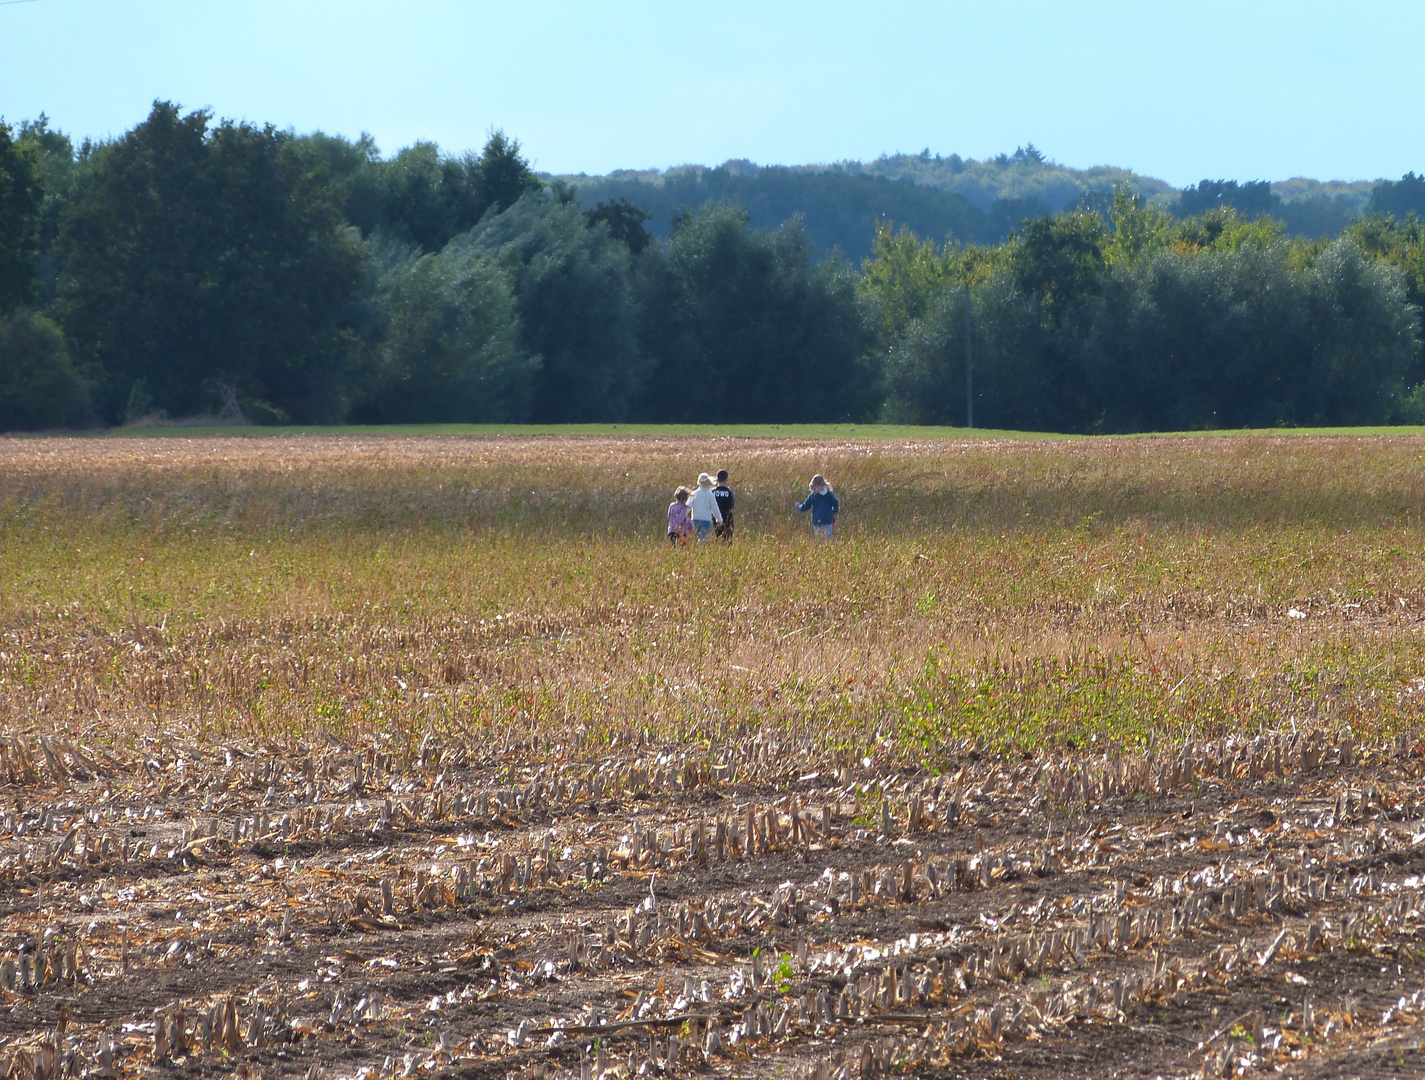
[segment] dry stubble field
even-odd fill
[[[346,436],[290,438],[8,439],[0,451],[0,1076],[471,1076],[1384,1076],[1425,1074],[1425,749],[1417,734],[1425,685],[1425,439],[1324,437],[954,442]],[[740,499],[736,544],[671,551],[660,530],[671,487],[716,464],[731,468]],[[813,544],[789,505],[818,469],[835,481],[847,507],[835,543]]]

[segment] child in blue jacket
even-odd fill
[[[836,515],[839,511],[839,499],[821,474],[815,474],[809,484],[810,491],[808,497],[796,508],[802,512],[811,511],[814,535],[824,539],[831,539]]]

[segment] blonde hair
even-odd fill
[[[809,489],[813,491],[827,490],[831,490],[831,485],[827,482],[822,474],[815,474],[809,483]]]
[[[674,497],[675,501],[684,502],[690,497],[691,491],[685,486],[680,486],[675,490]]]
[[[705,472],[700,474],[697,480],[697,486],[701,488],[704,487],[713,487],[713,482],[712,477]]]

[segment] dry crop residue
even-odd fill
[[[1419,1075],[1425,1007],[1420,925],[1425,917],[1425,770],[1420,747],[1404,737],[1379,745],[1282,734],[1191,745],[1157,755],[1076,755],[1002,761],[964,748],[952,774],[909,776],[762,736],[701,751],[655,746],[533,748],[429,741],[405,759],[382,745],[269,748],[153,740],[139,753],[102,753],[58,737],[9,737],[0,758],[9,807],[0,822],[6,952],[0,962],[0,1073],[21,1077],[138,1075],[155,1068],[271,1075],[620,1076],[624,1075],[859,1076]]]
[[[165,1076],[349,1078],[675,1076],[804,1077],[1425,1076],[1425,942],[1420,941],[1425,855],[1425,639],[1425,481],[1418,439],[1274,438],[891,444],[698,439],[373,438],[0,441],[0,1080]],[[673,548],[662,531],[671,487],[724,463],[738,484],[738,542]],[[812,469],[833,476],[846,506],[835,543],[814,544],[794,506]]]

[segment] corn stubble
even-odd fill
[[[1425,748],[1419,742],[1422,444],[1410,439],[1269,439],[897,444],[687,440],[337,438],[298,440],[16,440],[0,444],[0,718],[0,1077],[139,1076],[162,1070],[241,1076],[1005,1076],[1419,1074],[1425,1014]],[[671,486],[722,463],[738,482],[740,539],[730,548],[670,549],[659,528]],[[830,474],[848,507],[836,543],[814,545],[787,506],[811,471]]]

